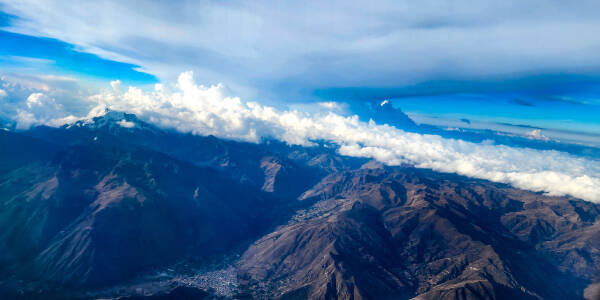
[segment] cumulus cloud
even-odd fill
[[[594,202],[600,202],[600,161],[587,159],[556,151],[546,151],[511,147],[489,143],[474,143],[431,135],[408,133],[391,126],[360,121],[358,116],[346,116],[333,110],[340,104],[329,103],[316,105],[326,108],[320,111],[296,109],[283,110],[253,102],[246,102],[237,97],[228,97],[222,85],[205,86],[196,84],[192,71],[180,75],[175,85],[156,84],[153,90],[144,90],[135,87],[108,89],[81,100],[88,109],[75,112],[69,107],[68,102],[63,102],[52,96],[52,89],[45,91],[40,90],[24,94],[21,102],[12,103],[15,112],[12,116],[18,129],[24,129],[41,124],[56,126],[102,115],[108,109],[133,113],[142,119],[161,127],[201,135],[213,135],[224,138],[254,142],[259,142],[264,138],[274,138],[293,144],[308,146],[318,141],[327,141],[339,145],[340,154],[359,157],[373,158],[389,165],[412,164],[418,167],[453,173],[510,184],[516,187],[534,191],[541,191],[551,195],[570,195]],[[119,125],[128,128],[135,126],[134,122],[119,120]],[[9,90],[7,98],[12,98]]]
[[[532,139],[545,140],[549,140],[549,137],[548,137],[543,134],[542,133],[541,129],[534,129],[525,133],[526,136]]]
[[[224,138],[256,142],[266,137],[279,139],[290,144],[312,145],[317,141],[328,141],[339,145],[339,152],[344,155],[373,158],[389,165],[413,164],[417,167],[458,174],[510,184],[516,187],[534,191],[542,191],[551,195],[569,195],[600,203],[600,162],[570,155],[563,152],[516,148],[488,143],[473,143],[460,140],[446,139],[439,136],[408,133],[391,126],[362,121],[356,116],[344,116],[334,112],[309,113],[296,110],[281,110],[254,102],[246,102],[236,97],[227,97],[221,85],[204,86],[196,84],[190,71],[180,75],[172,91],[161,84],[151,91],[145,91],[131,86],[123,91],[108,90],[90,97],[89,101],[96,104],[86,117],[101,115],[106,108],[134,113],[140,118],[164,128],[169,128],[201,135],[213,135]],[[51,106],[55,105],[50,100],[34,94],[31,98],[32,108],[39,102]],[[135,125],[121,121],[121,125],[125,127]]]
[[[118,91],[120,89],[121,85],[121,81],[119,80],[114,80],[109,82],[111,83],[110,84],[113,90]]]
[[[84,116],[93,107],[97,104],[82,99],[82,94],[75,80],[71,78],[45,75],[46,76],[1,76],[0,83],[1,90],[0,97],[0,122],[2,126],[13,127],[17,129],[27,129],[33,126],[45,124],[56,126],[77,120],[77,116]]]
[[[57,103],[54,99],[42,93],[32,93],[27,98],[25,102],[27,108],[18,108],[15,120],[17,129],[27,129],[32,126],[46,124],[44,125],[56,126],[73,122],[78,119],[75,116],[66,114],[62,105]]]
[[[29,109],[30,109],[37,106],[37,107],[42,106],[46,103],[52,101],[55,107],[56,105],[53,100],[48,100],[48,99],[44,94],[40,93],[32,93],[26,100],[26,104]]]

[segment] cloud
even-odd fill
[[[40,93],[33,93],[27,98],[26,103],[27,107],[30,109],[37,106],[44,106],[46,102],[48,102],[52,101],[55,107],[56,105],[53,100],[48,100],[48,99],[44,94]]]
[[[97,104],[85,100],[85,94],[73,78],[47,75],[42,76],[6,75],[0,78],[0,114],[0,125],[11,128],[27,129],[33,126],[45,124],[55,126],[76,120],[75,115],[84,116]]]
[[[56,103],[56,100],[42,93],[32,93],[27,98],[25,102],[27,108],[18,108],[15,120],[17,129],[27,129],[35,125],[43,125],[58,126],[64,124],[73,122],[77,120],[75,116],[67,114],[61,104]]]
[[[134,113],[153,124],[186,132],[257,142],[263,137],[277,138],[293,144],[309,145],[318,139],[338,143],[342,154],[371,157],[392,165],[409,162],[421,167],[508,183],[522,188],[554,194],[569,194],[596,202],[600,201],[600,163],[559,152],[524,149],[446,139],[437,136],[413,134],[371,122],[362,122],[355,116],[344,116],[332,105],[324,112],[307,112],[301,109],[282,110],[228,96],[220,82],[229,82],[228,87],[245,95],[255,89],[306,90],[331,87],[366,86],[394,87],[432,80],[514,77],[523,74],[554,73],[600,74],[600,60],[596,50],[600,47],[600,1],[567,2],[543,0],[476,1],[462,0],[443,3],[436,1],[400,1],[393,4],[374,0],[369,6],[346,1],[289,2],[282,6],[269,1],[237,2],[218,2],[206,1],[194,3],[106,1],[72,4],[59,1],[1,1],[2,9],[15,16],[8,21],[7,30],[35,36],[51,37],[75,45],[78,50],[94,53],[108,59],[131,63],[167,81],[178,79],[175,87],[157,84],[153,91],[119,87],[117,81],[111,82],[112,89],[90,96],[80,92],[73,81],[56,78],[21,78],[2,81],[0,97],[0,118],[13,120],[21,130],[39,124],[54,125],[100,114],[105,107]],[[178,74],[191,65],[200,81],[215,85],[203,86],[195,84],[191,73]]]
[[[325,102],[319,102],[316,104],[323,108],[328,110],[340,112],[348,108],[342,103],[331,101],[327,101]]]
[[[563,74],[599,73],[600,63],[597,50],[600,45],[600,2],[589,0],[570,2],[545,0],[521,1],[477,1],[463,0],[440,3],[436,1],[371,1],[367,7],[363,3],[350,1],[313,1],[274,3],[267,1],[240,2],[204,1],[196,2],[118,1],[86,2],[75,5],[57,0],[23,0],[19,1],[3,1],[3,10],[18,17],[11,19],[8,30],[36,36],[52,37],[75,45],[80,49],[111,59],[135,64],[167,81],[175,80],[180,71],[193,68],[201,81],[209,83],[226,82],[238,92],[244,87],[260,89],[269,88],[284,90],[356,86],[376,86],[391,87],[438,79],[463,79],[509,77],[544,73]]]
[[[600,161],[576,157],[562,152],[517,148],[487,143],[474,143],[431,135],[408,133],[391,126],[362,121],[356,116],[344,116],[334,112],[309,113],[296,110],[282,110],[252,102],[246,102],[237,97],[228,97],[222,85],[205,86],[196,84],[191,71],[180,75],[175,86],[159,85],[149,92],[132,86],[123,91],[107,90],[89,97],[88,101],[96,105],[80,119],[102,114],[106,108],[133,113],[142,119],[162,127],[202,135],[214,135],[219,137],[260,143],[262,138],[275,138],[291,144],[312,145],[317,141],[328,141],[339,145],[340,154],[352,156],[373,158],[389,165],[412,164],[420,168],[428,168],[443,172],[448,172],[510,184],[516,187],[534,191],[542,191],[551,195],[570,195],[594,202],[600,202]],[[32,94],[27,99],[32,111],[39,105],[49,106],[49,111],[57,111],[56,103],[45,95]],[[58,119],[31,112],[37,122],[46,120],[56,125]],[[25,123],[28,115],[19,121]],[[123,121],[125,127],[133,125]]]
[[[525,133],[526,136],[532,139],[545,140],[549,140],[549,138],[543,134],[542,133],[541,129],[534,129]]]
[[[110,81],[110,84],[113,90],[118,91],[120,89],[121,85],[122,84],[120,80],[112,80],[114,81]]]
[[[135,127],[135,123],[131,121],[127,121],[124,119],[119,121],[116,123],[122,127],[127,128],[131,128]]]

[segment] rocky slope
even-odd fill
[[[332,174],[302,196],[302,201],[339,202],[334,208],[282,227],[260,239],[245,252],[240,264],[240,275],[246,288],[259,298],[366,299],[567,299],[582,299],[584,288],[595,280],[600,271],[600,222],[598,205],[569,198],[548,197],[486,182],[410,168],[368,168]]]

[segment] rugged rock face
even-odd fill
[[[282,228],[260,240],[245,253],[240,270],[245,283],[256,287],[258,293],[264,293],[269,297],[280,297],[284,298],[302,294],[310,298],[368,298],[377,299],[391,295],[407,297],[410,293],[407,282],[395,272],[403,270],[398,256],[391,250],[393,241],[373,208],[357,206],[340,214]]]
[[[274,141],[253,144],[182,134],[156,128],[127,113],[109,112],[106,116],[60,128],[39,127],[25,132],[0,132],[0,299],[85,299],[90,298],[165,299],[181,297],[219,298],[346,299],[576,299],[596,297],[600,274],[600,206],[569,197],[550,197],[484,181],[403,166],[391,168],[372,161],[339,156],[329,144],[307,148],[287,145]],[[223,265],[222,269],[207,271],[209,265]],[[231,285],[222,286],[224,277]]]
[[[284,298],[301,296],[316,299],[342,298],[347,299],[502,299],[582,299],[584,289],[599,272],[599,213],[597,205],[573,199],[548,197],[482,181],[407,168],[365,168],[360,170],[332,174],[302,196],[303,201],[318,201],[322,211],[297,222],[286,225],[259,240],[246,251],[240,263],[240,275],[245,286],[259,298]],[[322,202],[339,202],[324,209]]]

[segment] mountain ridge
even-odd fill
[[[200,286],[197,295],[228,298],[335,299],[432,299],[443,298],[476,299],[483,298],[548,299],[583,298],[585,288],[597,281],[600,270],[600,206],[571,197],[551,197],[485,181],[408,166],[388,167],[372,160],[339,156],[332,147],[299,147],[268,140],[258,144],[231,141],[162,130],[129,114],[108,112],[109,116],[58,128],[39,127],[23,132],[0,132],[1,153],[0,160],[0,223],[5,229],[0,236],[0,245],[5,249],[0,256],[0,294],[7,298],[88,298],[151,297],[135,289],[114,288],[142,280],[146,274],[183,262],[206,266],[217,257],[240,255],[228,267],[236,273],[235,293],[220,293],[218,285]],[[152,291],[156,297],[193,291],[174,290],[180,271],[174,271],[167,287]]]

